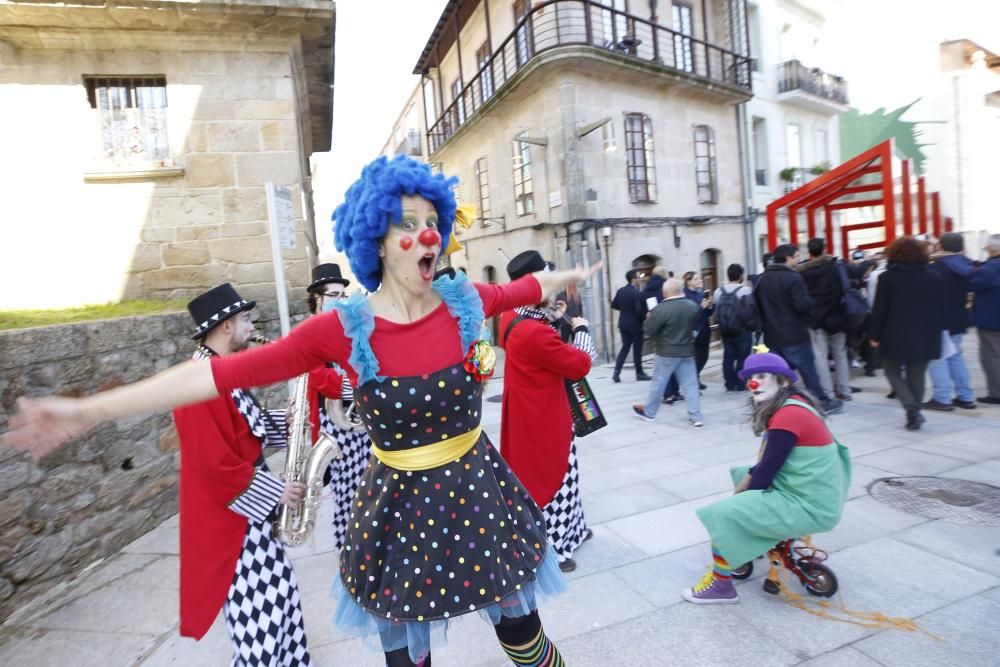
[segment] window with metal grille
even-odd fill
[[[517,215],[521,216],[533,213],[535,209],[533,193],[533,178],[532,173],[530,144],[515,139],[512,143],[512,158],[515,210]]]
[[[651,119],[647,115],[639,113],[627,113],[625,117],[625,141],[629,198],[632,203],[652,203],[656,201],[656,186],[654,148]]]
[[[478,185],[479,207],[479,218],[482,225],[487,227],[490,223],[491,213],[491,203],[489,185],[487,157],[482,157],[476,160],[475,171]]]
[[[166,123],[167,98],[165,77],[160,75],[124,76],[89,76],[84,76],[84,83],[91,108],[95,110],[99,122],[101,145],[101,156],[105,165],[117,168],[136,169],[172,166]]]
[[[713,128],[707,125],[694,125],[694,134],[695,164],[697,192],[699,203],[715,204],[718,200],[715,145]]]

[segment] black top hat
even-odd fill
[[[318,265],[312,269],[312,283],[308,286],[307,291],[311,292],[316,288],[331,282],[337,282],[341,284],[346,288],[350,283],[350,281],[342,277],[341,271],[339,265],[332,263],[324,263]]]
[[[243,300],[229,282],[211,289],[195,298],[186,305],[197,326],[197,330],[191,339],[199,340],[215,327],[232,316],[255,307],[256,302]]]
[[[511,280],[515,280],[530,273],[549,270],[546,261],[542,258],[541,254],[534,250],[529,250],[521,253],[514,257],[507,265],[507,271]]]

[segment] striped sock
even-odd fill
[[[713,568],[713,574],[716,580],[731,580],[731,566],[722,556],[716,547],[712,544]]]
[[[538,633],[532,641],[526,644],[514,645],[500,642],[501,646],[514,664],[520,667],[565,667],[565,664],[556,646],[548,638],[540,627]]]

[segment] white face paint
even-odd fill
[[[767,401],[775,397],[782,386],[779,376],[771,373],[754,373],[747,382],[747,386],[752,396],[753,401],[759,403]]]

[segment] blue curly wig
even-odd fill
[[[438,216],[438,230],[442,237],[442,248],[447,247],[452,229],[457,206],[452,187],[459,180],[455,177],[447,178],[441,174],[433,174],[429,165],[406,156],[398,156],[391,160],[383,155],[365,166],[359,179],[347,189],[344,202],[333,212],[335,245],[337,250],[346,254],[352,271],[359,281],[368,291],[373,292],[379,288],[382,278],[382,267],[378,252],[379,241],[387,234],[390,222],[399,222],[402,216],[401,197],[418,195],[429,201],[435,208]]]

